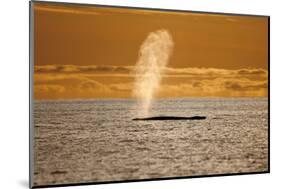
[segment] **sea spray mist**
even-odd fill
[[[133,96],[137,98],[137,104],[139,111],[139,116],[144,117],[149,115],[149,110],[151,106],[153,99],[154,95],[159,88],[164,70],[168,63],[174,45],[172,37],[167,30],[162,29],[157,31],[149,33],[147,37],[142,44],[139,51],[139,57],[134,69],[135,79],[133,92]]]

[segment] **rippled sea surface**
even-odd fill
[[[268,170],[268,98],[189,98],[187,99],[170,99],[154,101],[151,116],[167,115],[174,116],[207,116],[207,120],[182,120],[160,121],[132,121],[139,110],[134,106],[136,101],[115,99],[107,100],[43,101],[35,101],[34,106],[34,178],[35,185],[44,185],[95,182],[140,179],[219,174],[230,173],[259,172]]]

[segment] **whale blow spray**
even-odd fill
[[[154,32],[149,33],[149,34],[140,47],[138,60],[135,66],[135,81],[134,85],[133,94],[138,100],[138,105],[140,108],[139,116],[148,116],[150,107],[155,93],[158,89],[160,84],[163,72],[165,68],[168,63],[173,47],[173,41],[171,36],[167,30],[159,30]]]

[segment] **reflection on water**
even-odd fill
[[[137,110],[132,100],[99,100],[77,101],[35,101],[34,115],[35,129],[35,169],[34,176],[36,185],[60,184],[86,182],[140,179],[184,176],[246,172],[257,172],[269,170],[267,166],[268,156],[268,105],[267,98],[216,98],[210,99],[206,98],[198,99],[189,99],[159,100],[153,104],[151,116],[169,115],[178,116],[207,116],[207,120],[132,121]]]

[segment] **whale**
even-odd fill
[[[153,121],[168,120],[202,120],[206,119],[206,116],[195,116],[189,117],[173,116],[154,116],[156,117],[152,117],[138,118],[131,119],[134,121]]]

